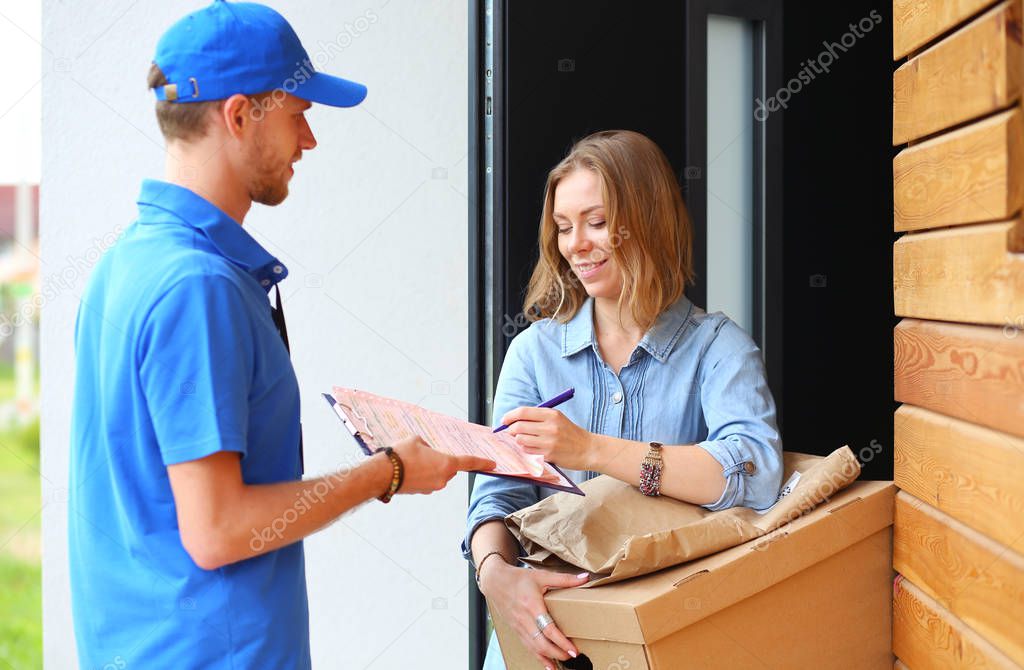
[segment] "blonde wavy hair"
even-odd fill
[[[554,194],[560,181],[578,168],[591,170],[599,177],[612,256],[623,275],[623,288],[618,301],[619,314],[627,306],[635,322],[646,330],[654,324],[658,316],[681,296],[687,284],[692,282],[692,227],[676,178],[665,155],[655,143],[642,134],[624,130],[610,130],[593,134],[577,142],[565,158],[550,171],[546,184],[539,234],[540,257],[529,282],[523,312],[530,321],[551,317],[564,324],[575,316],[588,297],[585,289],[558,248],[557,227],[553,218]]]

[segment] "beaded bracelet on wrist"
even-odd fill
[[[390,461],[392,466],[392,477],[387,490],[377,499],[386,504],[389,502],[395,494],[400,488],[404,480],[404,466],[402,460],[394,451],[391,447],[387,447],[379,451],[383,451]]]
[[[655,442],[650,442],[650,448],[641,465],[640,480],[639,490],[643,495],[655,497],[660,495],[660,487],[663,468],[663,462],[661,452],[662,448],[662,444]]]

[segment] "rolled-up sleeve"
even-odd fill
[[[730,322],[726,324],[708,351],[703,363],[700,395],[708,433],[707,439],[697,444],[709,452],[722,466],[726,484],[719,500],[703,506],[714,511],[737,506],[764,509],[773,504],[781,484],[782,466],[782,442],[777,426],[775,404],[767,382],[761,353],[753,342],[739,327]]]
[[[540,498],[540,492],[537,486],[519,481],[488,476],[476,475],[467,514],[466,532],[461,548],[465,558],[470,560],[472,535],[481,524],[491,520],[500,519],[520,509],[536,503]],[[527,329],[513,340],[505,356],[494,396],[492,425],[497,426],[505,413],[521,406],[535,406],[541,402],[529,358],[529,340],[536,334]]]

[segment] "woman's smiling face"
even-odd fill
[[[622,277],[613,257],[599,176],[594,172],[583,168],[575,170],[559,181],[554,193],[553,217],[557,230],[559,251],[591,297],[598,298],[617,299],[622,289]]]

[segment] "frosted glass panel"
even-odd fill
[[[722,311],[751,334],[754,321],[753,271],[753,23],[746,19],[711,14],[708,18],[707,89],[707,311]]]

